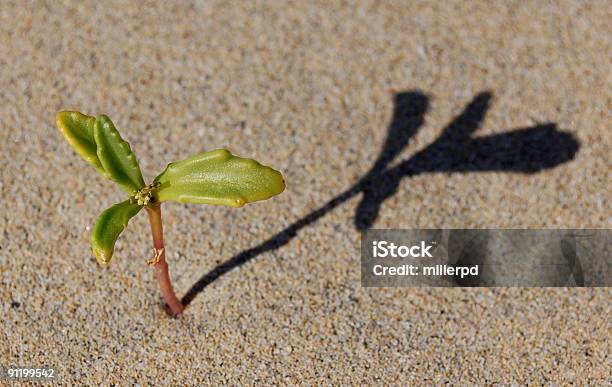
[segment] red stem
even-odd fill
[[[161,215],[161,206],[159,202],[157,202],[149,206],[145,206],[149,216],[149,220],[153,239],[153,246],[156,252],[162,251],[161,252],[159,261],[154,265],[158,282],[160,286],[161,292],[164,299],[169,308],[171,315],[176,316],[182,313],[184,309],[184,306],[176,296],[172,286],[168,270],[168,265],[165,259],[165,253],[163,237],[163,231]]]

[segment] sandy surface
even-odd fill
[[[0,365],[55,366],[65,384],[129,382],[270,382],[280,384],[419,383],[567,382],[601,384],[610,381],[610,289],[365,289],[360,287],[359,232],[355,225],[371,224],[379,228],[421,227],[610,228],[610,184],[611,14],[608,2],[485,2],[468,5],[345,3],[250,4],[202,3],[180,6],[115,2],[54,4],[3,1],[0,10],[0,192],[5,209],[0,213]],[[141,213],[121,237],[109,269],[99,269],[89,250],[90,227],[101,210],[124,198],[119,189],[99,176],[71,150],[54,125],[54,114],[64,108],[109,115],[135,150],[146,178],[150,180],[169,162],[222,146],[283,170],[289,187],[280,197],[240,209],[176,204],[164,205],[168,260],[178,293],[191,301],[184,316],[176,321],[165,317],[152,270],[144,263],[151,253],[147,219]],[[528,174],[506,170],[456,171],[443,153],[423,162],[382,202],[377,218],[358,211],[362,191],[349,188],[368,173],[379,156],[393,115],[395,93],[412,92],[427,110],[409,144],[378,164],[377,173],[427,148],[475,97],[482,105],[461,126],[480,126],[475,136],[488,136],[540,125],[571,134],[580,144],[577,151],[551,145],[561,158],[554,167]],[[326,202],[349,189],[348,194],[316,213]],[[489,156],[470,161],[476,166]]]

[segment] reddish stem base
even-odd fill
[[[156,275],[162,295],[169,309],[170,315],[175,316],[180,314],[184,311],[184,307],[174,292],[171,282],[168,270],[168,265],[165,259],[165,253],[163,237],[163,230],[161,216],[161,206],[159,202],[153,204],[145,207],[149,216],[153,240],[153,244],[156,254],[160,254],[159,260],[154,265]]]

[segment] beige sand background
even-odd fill
[[[405,159],[432,142],[478,93],[489,90],[494,98],[477,135],[489,135],[549,122],[577,137],[582,145],[572,161],[533,175],[500,172],[423,174],[403,180],[396,194],[384,202],[374,226],[381,228],[442,227],[610,228],[610,198],[611,8],[609,2],[321,2],[158,2],[0,2],[0,190],[3,206],[0,217],[0,365],[56,366],[64,383],[174,383],[377,384],[534,382],[610,383],[610,289],[365,289],[360,287],[359,233],[353,225],[359,194],[299,231],[285,246],[258,254],[236,269],[225,270],[194,296],[184,316],[177,320],[165,317],[152,270],[144,264],[151,251],[146,215],[140,214],[121,237],[109,269],[100,269],[90,253],[89,234],[98,212],[124,198],[119,189],[101,177],[74,153],[54,126],[54,115],[61,108],[108,114],[133,146],[147,180],[153,178],[168,162],[223,146],[283,170],[289,187],[280,197],[240,209],[178,204],[164,205],[167,251],[177,292],[182,296],[215,267],[269,239],[352,185],[368,171],[380,151],[392,114],[394,93],[419,89],[430,98],[424,124],[397,160]]]

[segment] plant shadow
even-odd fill
[[[558,130],[555,123],[547,123],[483,137],[472,136],[480,127],[491,102],[492,93],[487,91],[478,94],[442,131],[439,137],[429,146],[393,167],[389,166],[423,125],[425,115],[429,107],[429,98],[419,90],[399,93],[394,96],[394,111],[381,152],[369,171],[354,184],[321,206],[254,247],[243,251],[217,266],[196,281],[181,300],[186,307],[207,286],[226,273],[263,253],[278,249],[291,241],[300,230],[312,224],[336,208],[359,194],[363,194],[354,216],[354,225],[359,230],[365,230],[373,225],[385,200],[396,193],[402,180],[419,174],[440,172],[459,173],[493,171],[523,173],[529,174],[552,168],[573,159],[580,146],[579,142],[572,134]]]

